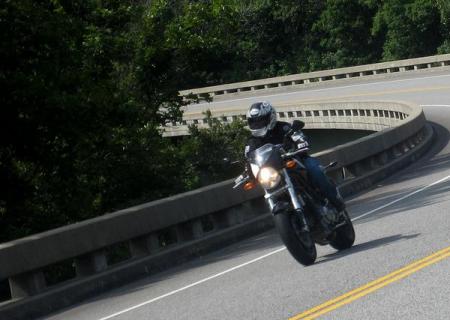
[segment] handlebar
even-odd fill
[[[286,153],[280,156],[284,159],[287,158],[292,157],[300,153],[305,152],[305,149],[301,149],[291,152]]]
[[[233,189],[235,189],[242,185],[243,184],[244,184],[247,180],[248,182],[249,176],[244,176],[242,173],[240,176],[236,178],[234,182],[235,182],[235,186],[234,184]]]

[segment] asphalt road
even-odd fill
[[[450,311],[450,217],[450,71],[445,72],[428,72],[391,79],[353,83],[291,92],[287,95],[277,95],[264,98],[276,104],[294,101],[349,99],[368,100],[397,100],[412,101],[424,106],[427,119],[433,124],[436,134],[433,146],[425,157],[372,189],[348,200],[349,211],[354,220],[357,239],[353,248],[339,253],[328,246],[318,248],[318,260],[316,264],[306,268],[298,264],[283,247],[277,234],[272,231],[236,244],[204,257],[173,268],[163,273],[138,281],[55,314],[45,319],[104,319],[290,319],[319,305],[320,319],[450,319]],[[222,101],[212,107],[230,108],[242,103],[247,105],[258,98],[249,98],[244,100]],[[435,256],[429,256],[442,249],[446,250]],[[204,108],[201,104],[192,108]],[[362,287],[373,281],[372,285]],[[322,305],[333,299],[328,305]]]

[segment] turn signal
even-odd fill
[[[243,189],[246,191],[248,191],[254,188],[255,186],[256,185],[252,182],[248,182],[244,184]]]
[[[295,166],[297,165],[295,160],[290,160],[286,162],[286,167],[290,169],[297,167]]]

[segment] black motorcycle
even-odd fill
[[[265,190],[265,196],[274,217],[274,222],[283,242],[288,250],[297,261],[306,266],[314,263],[317,256],[315,243],[322,245],[330,244],[334,249],[341,250],[349,248],[354,244],[355,234],[352,222],[345,210],[340,212],[316,189],[308,182],[307,173],[305,168],[297,156],[304,152],[305,142],[303,134],[300,130],[304,124],[299,121],[294,121],[292,128],[286,135],[284,143],[278,145],[266,144],[255,150],[248,155],[248,160],[254,179],[248,174],[244,173],[236,179],[234,189],[242,185],[245,191],[255,187],[256,180]],[[293,151],[287,152],[292,145],[296,147]],[[337,164],[333,163],[324,168],[325,170]]]

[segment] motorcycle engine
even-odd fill
[[[338,219],[338,215],[336,209],[335,209],[330,205],[328,203],[324,205],[319,207],[320,212],[322,217],[327,223],[332,224],[336,223]]]

